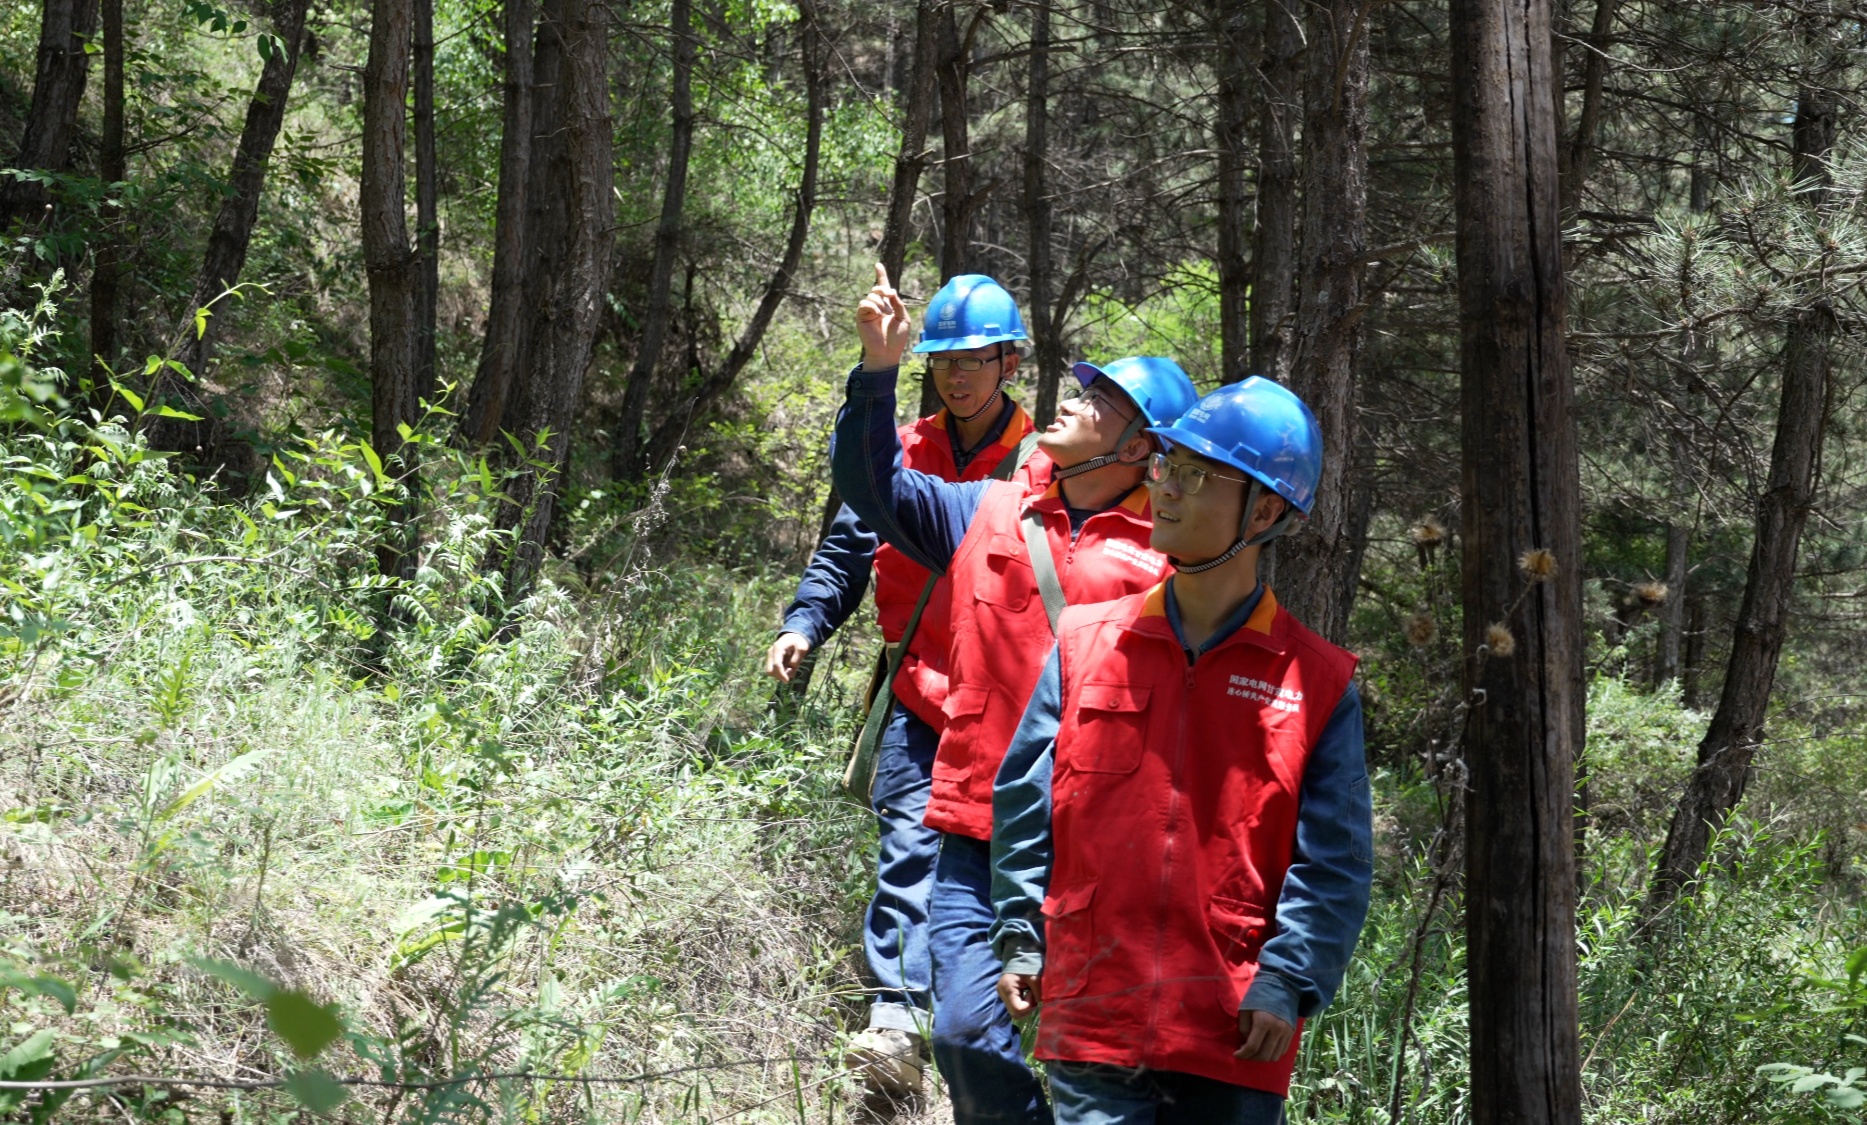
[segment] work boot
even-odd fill
[[[918,1097],[923,1091],[922,1037],[908,1032],[889,1028],[869,1028],[856,1035],[850,1042],[844,1057],[845,1066],[861,1075],[869,1092],[894,1100]]]

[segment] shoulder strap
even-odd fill
[[[1036,447],[1039,435],[1034,430],[1024,436],[1014,452],[1000,460],[991,474],[991,479],[999,481],[1009,481],[1029,460]]]
[[[1027,510],[1019,525],[1035,574],[1038,587],[1053,634],[1055,634],[1060,617],[1067,603],[1048,540],[1041,513],[1032,508]]]
[[[866,802],[870,799],[880,738],[895,701],[893,684],[931,596],[941,576],[935,573],[930,575],[921,592],[900,640],[884,649],[875,688],[868,704],[868,710],[845,771],[843,782],[845,788]]]

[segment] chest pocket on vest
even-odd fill
[[[1093,773],[1130,773],[1140,764],[1148,730],[1148,715],[1151,687],[1145,684],[1099,683],[1084,684],[1078,696],[1080,733],[1071,748],[1071,766],[1079,771]]]
[[[1097,884],[1090,881],[1047,896],[1040,910],[1045,919],[1045,968],[1042,980],[1042,995],[1047,999],[1071,996],[1083,991],[1095,953],[1095,936],[1090,907]]]
[[[1023,610],[1034,594],[1035,581],[1020,538],[996,534],[987,544],[985,560],[988,574],[974,585],[975,596],[978,601],[1001,606],[1014,612]]]

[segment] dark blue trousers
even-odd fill
[[[1052,1062],[1047,1067],[1059,1125],[1283,1125],[1284,1099],[1274,1094],[1189,1074],[1093,1064]]]
[[[879,746],[871,801],[879,826],[877,886],[865,917],[864,950],[876,990],[869,1025],[926,1035],[931,1007],[932,973],[929,952],[929,911],[941,833],[924,827],[922,819],[931,791],[931,771],[939,734],[897,702],[892,709]]]
[[[1019,1034],[995,989],[1002,969],[987,940],[994,913],[990,898],[990,843],[949,833],[942,838],[935,878],[930,937],[934,972],[935,1006],[933,1054],[948,1088],[956,1125],[1049,1125],[1052,1118],[1039,1083],[1025,1063]]]

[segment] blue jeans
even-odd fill
[[[876,769],[871,801],[880,826],[876,890],[865,916],[864,949],[876,991],[869,1026],[895,1029],[925,1036],[931,1002],[932,973],[928,942],[929,909],[940,833],[922,826],[922,818],[930,795],[932,765],[938,741],[937,731],[897,703],[893,707],[877,749]]]
[[[933,1045],[934,1059],[947,1085],[956,1125],[1048,1125],[1053,1120],[1039,1083],[1025,1063],[1020,1036],[995,988],[1002,969],[986,938],[995,914],[990,899],[990,843],[949,833],[942,838],[935,878],[930,937],[934,968],[935,1010]]]
[[[1190,1074],[1091,1064],[1052,1062],[1047,1065],[1058,1125],[1283,1125],[1284,1099],[1274,1094]]]

